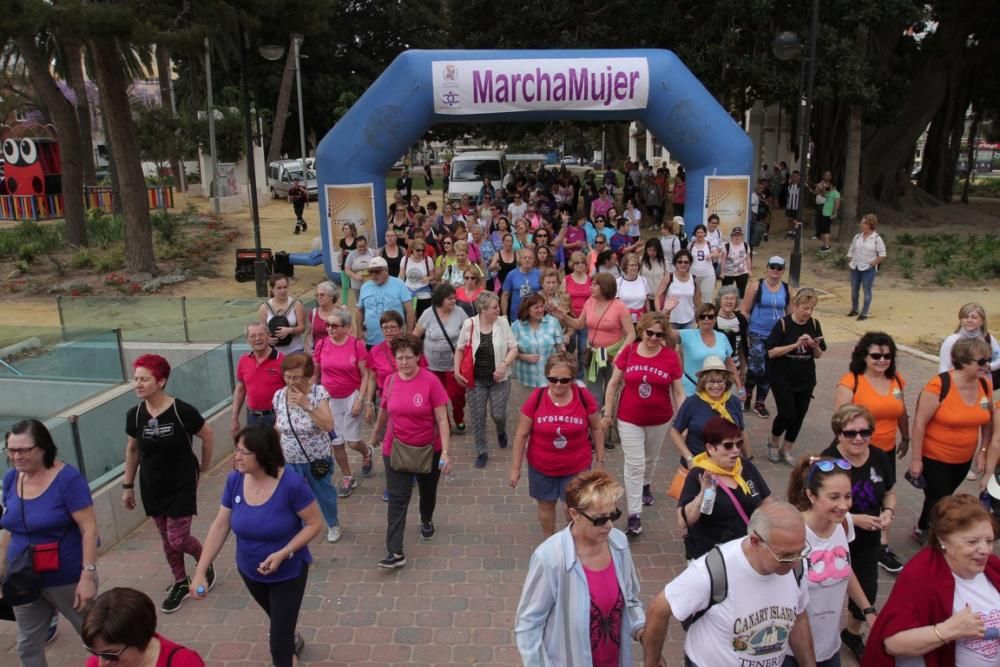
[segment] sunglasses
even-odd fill
[[[847,460],[843,459],[822,458],[813,462],[806,477],[806,486],[808,487],[811,481],[813,474],[818,470],[825,473],[830,473],[836,468],[849,472],[851,471],[852,466]]]
[[[852,440],[860,436],[867,439],[867,438],[871,437],[874,432],[874,430],[870,428],[855,430],[842,430],[841,435],[850,440]]]
[[[568,377],[561,377],[545,376],[549,383],[556,384],[568,384],[572,382],[574,378]]]
[[[342,325],[338,323],[326,323],[325,326],[326,329],[331,329],[340,328],[344,325]]]
[[[472,275],[465,275],[463,276],[464,280],[474,280],[476,277]]]
[[[741,449],[745,441],[741,439],[736,441],[725,441],[718,443],[713,446],[720,447],[727,451],[731,451]]]
[[[589,516],[582,510],[578,508],[575,508],[577,512],[590,521],[596,528],[604,525],[610,521],[611,522],[617,521],[622,515],[622,512],[618,507],[611,513],[607,515],[602,515],[594,517]]]
[[[666,333],[661,331],[653,331],[648,329],[643,332],[648,337],[654,337],[658,339],[662,339],[666,337]]]
[[[716,319],[716,315],[714,314],[705,313],[698,318],[703,321],[707,321]]]
[[[784,265],[780,264],[768,264],[768,268],[772,270],[782,270],[784,269]]]
[[[677,260],[679,261],[675,261],[675,265],[689,265],[691,262],[687,260]]]
[[[990,359],[988,358],[980,358],[975,360],[976,364],[981,367],[985,367],[990,363]]]
[[[117,651],[98,651],[86,645],[84,647],[87,652],[101,660],[108,662],[115,663],[120,662],[122,654],[130,647],[126,646]]]
[[[892,353],[870,353],[867,355],[875,361],[879,361],[884,360],[891,361],[894,356]]]
[[[595,240],[595,245],[604,245],[606,242],[603,240],[597,240],[596,242]]]

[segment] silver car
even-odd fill
[[[311,159],[307,159],[307,179],[303,179],[301,160],[283,160],[270,163],[267,172],[267,183],[273,198],[287,198],[289,190],[293,184],[297,180],[305,183],[310,200],[316,200],[318,196],[318,184],[316,171],[311,168]]]

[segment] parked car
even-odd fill
[[[463,195],[469,194],[473,199],[477,198],[484,178],[488,176],[495,187],[501,187],[506,171],[506,157],[503,151],[473,151],[459,154],[452,158],[451,165],[451,171],[447,195],[449,201],[460,200]]]
[[[574,165],[574,166],[582,164],[582,158],[575,156],[569,155],[565,156],[561,159],[561,163],[565,165]]]
[[[317,200],[318,192],[317,175],[311,164],[314,158],[307,158],[307,178],[303,179],[302,164],[301,160],[281,160],[270,163],[267,172],[267,184],[274,198],[287,198],[288,191],[296,180],[303,181],[306,185],[310,200]]]

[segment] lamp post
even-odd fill
[[[254,271],[257,297],[264,298],[268,297],[266,264],[262,257],[255,163],[255,148],[252,131],[252,121],[249,102],[248,67],[247,47],[244,28],[241,19],[239,23],[241,96],[246,146],[247,169],[249,184],[249,196],[253,228],[255,252]]]
[[[790,258],[789,277],[790,285],[794,288],[798,288],[800,284],[802,253],[802,223],[807,175],[812,101],[814,90],[816,63],[816,46],[818,31],[819,0],[813,0],[808,48],[809,52],[808,57],[801,56],[802,46],[799,36],[792,32],[783,32],[777,35],[772,43],[772,51],[776,58],[786,61],[801,57],[799,121],[800,133],[800,174],[799,193],[796,220],[800,223],[796,226],[793,250]]]
[[[304,117],[301,80],[301,58],[306,56],[302,56],[300,51],[303,38],[301,34],[296,33],[291,35],[294,60],[297,94],[298,115],[301,158],[300,156],[303,181],[308,191],[308,175],[306,157],[307,159],[304,125]],[[276,61],[284,55],[284,47],[280,45],[261,45],[258,50],[261,56],[270,61]]]
[[[205,47],[205,60],[207,88],[208,121],[210,148],[212,172],[208,195],[214,194],[214,211],[217,217],[220,215],[220,194],[218,190],[218,167],[215,125],[211,60],[211,49],[209,39],[207,36],[204,41]]]

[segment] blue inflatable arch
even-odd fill
[[[512,122],[558,120],[605,121],[641,121],[687,170],[686,229],[703,221],[705,176],[751,176],[752,172],[752,141],[672,51],[660,50],[591,50],[413,51],[402,52],[324,138],[318,146],[317,163],[325,273],[336,278],[339,249],[333,244],[332,227],[343,220],[328,202],[327,186],[371,184],[374,208],[375,245],[380,246],[387,223],[385,177],[393,163],[435,123],[447,122]]]

